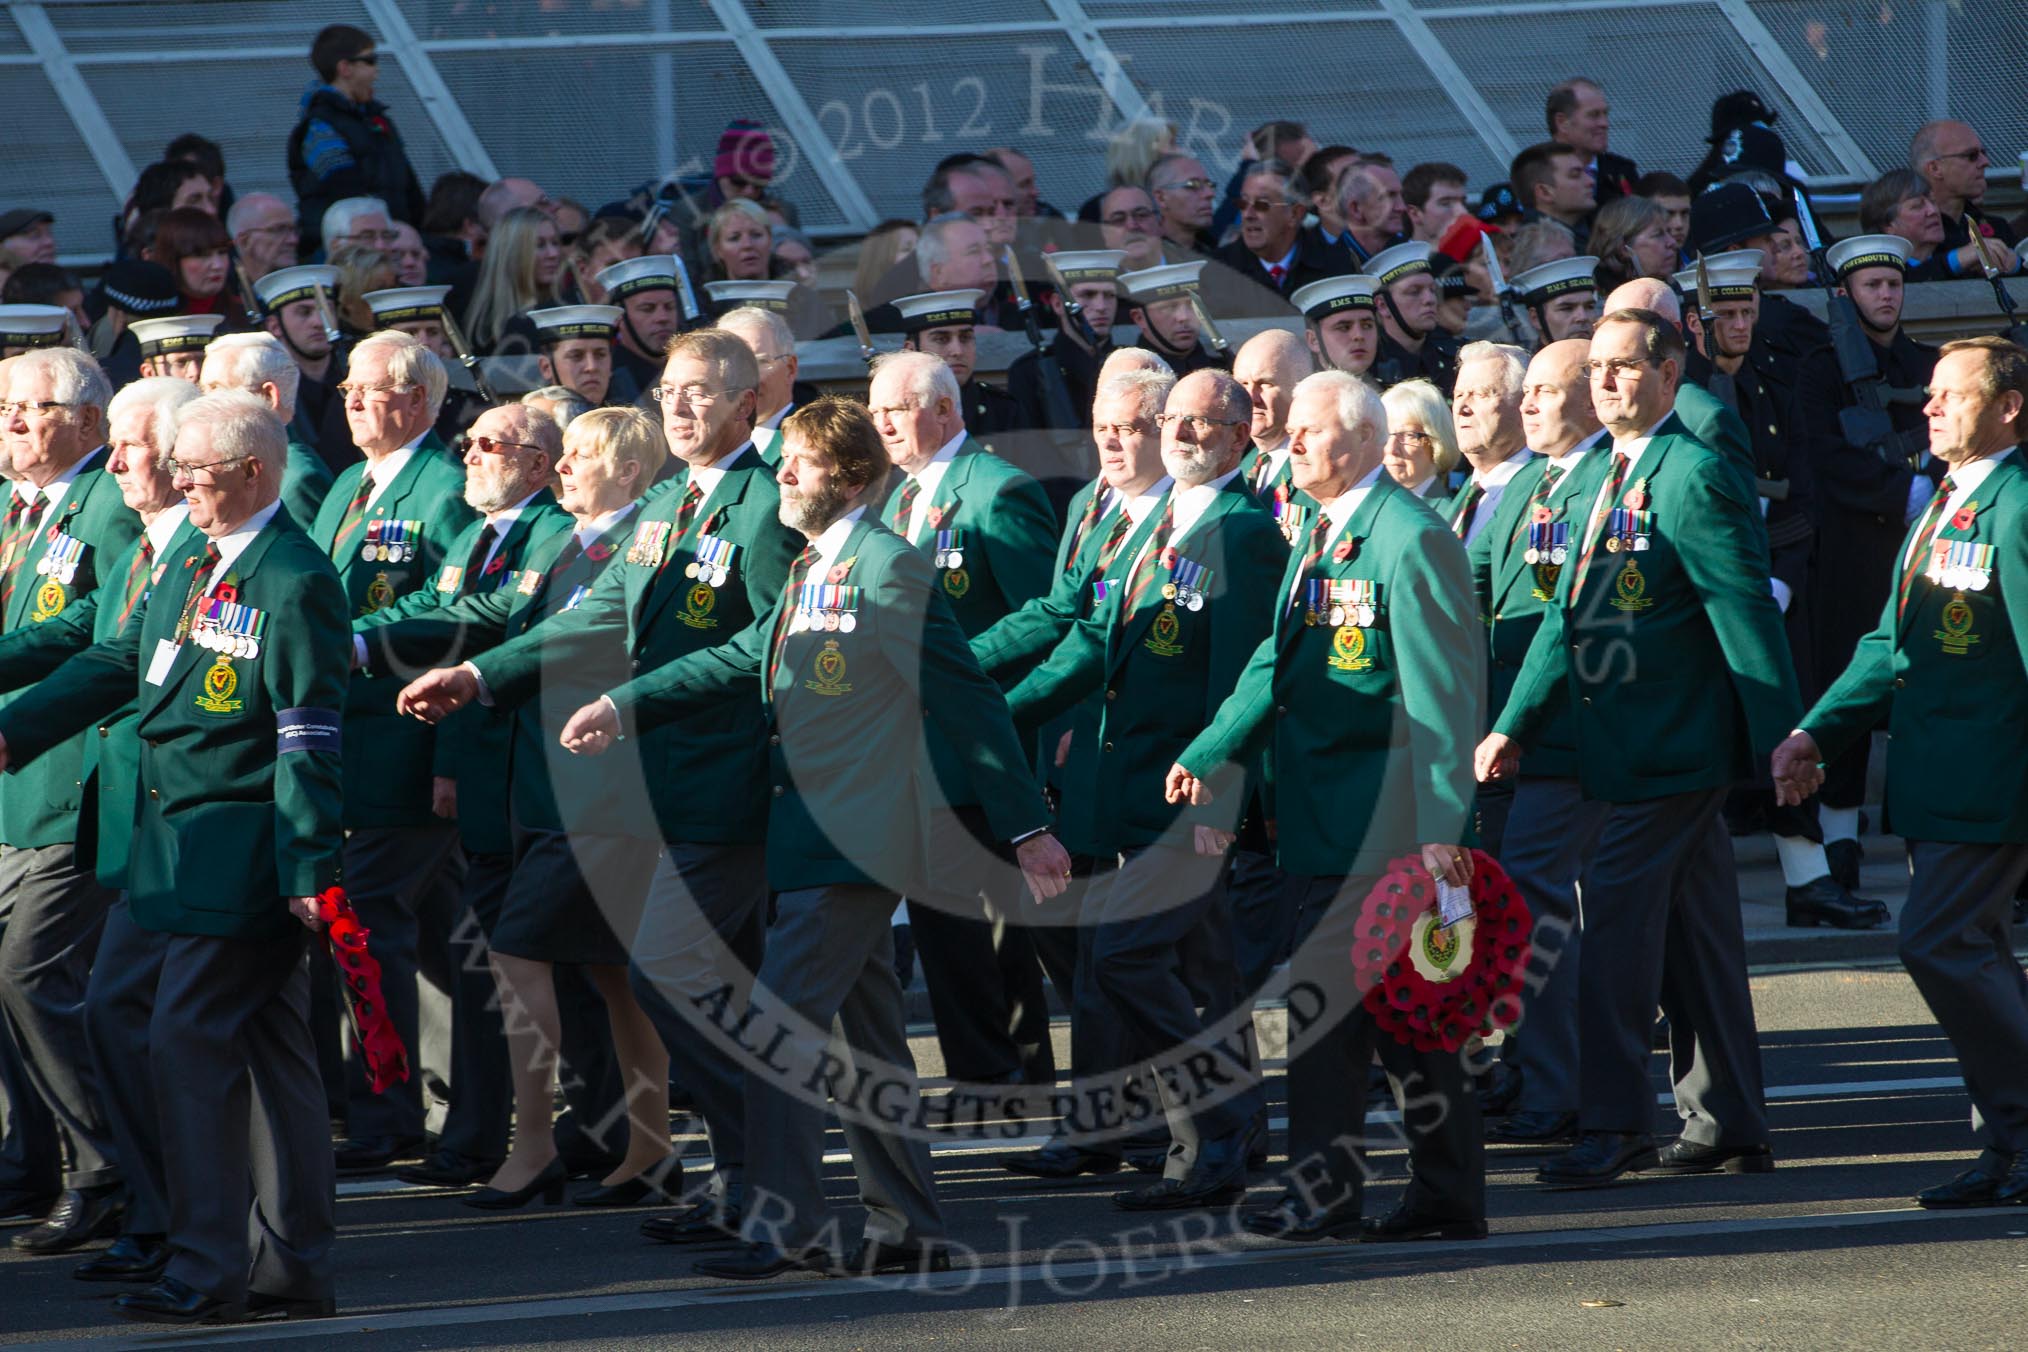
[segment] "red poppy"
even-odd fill
[[[928,526],[932,530],[939,529],[943,518],[942,508],[932,504],[927,510],[925,518]]]
[[[842,583],[848,574],[847,565],[841,563],[833,566],[826,575],[827,583],[834,585]]]
[[[610,557],[613,551],[612,545],[604,542],[597,542],[587,547],[584,552],[586,557],[596,562],[601,562]]]
[[[504,553],[496,553],[494,557],[485,565],[484,572],[486,576],[496,575],[504,569],[506,561]]]
[[[1161,551],[1160,560],[1164,567],[1173,570],[1179,558],[1178,552],[1172,547],[1166,547]]]
[[[374,1092],[379,1093],[410,1076],[406,1049],[386,1010],[382,998],[380,965],[366,946],[369,932],[361,926],[344,890],[334,885],[317,896],[319,918],[326,927],[331,957],[339,970],[353,1029]]]
[[[1351,952],[1355,987],[1378,1025],[1404,1044],[1426,1051],[1455,1051],[1473,1036],[1510,1025],[1518,1018],[1521,977],[1529,956],[1529,914],[1517,888],[1488,854],[1473,851],[1474,871],[1470,889],[1475,909],[1475,931],[1469,964],[1450,981],[1435,981],[1424,976],[1406,954],[1418,923],[1436,903],[1436,890],[1418,855],[1397,858],[1366,898],[1355,931],[1358,937]]]
[[[225,583],[215,589],[212,594],[216,600],[227,603],[237,603],[237,587],[230,583]]]
[[[1351,561],[1356,551],[1353,540],[1349,537],[1339,540],[1334,548],[1332,555],[1334,561],[1341,564]]]
[[[1971,530],[1974,524],[1976,512],[1976,504],[1969,504],[1956,510],[1950,522],[1951,529],[1962,532]]]

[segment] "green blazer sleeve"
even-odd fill
[[[41,679],[62,665],[70,657],[92,645],[101,591],[95,590],[46,622],[21,627],[0,637],[0,692],[15,690]]]
[[[1010,612],[1051,591],[1057,530],[1045,491],[1036,480],[1024,474],[1012,475],[992,499],[985,539],[992,575]]]
[[[335,724],[347,691],[351,640],[347,600],[335,576],[322,569],[308,569],[295,575],[289,624],[274,625],[263,673],[270,704],[285,718],[290,711],[317,711]],[[310,896],[339,882],[342,850],[342,766],[338,749],[311,749],[276,754],[275,766],[276,874],[287,896]]]
[[[1021,680],[1006,696],[1010,714],[1022,724],[1041,724],[1072,708],[1097,689],[1103,677],[1109,631],[1117,621],[1118,599],[1111,597],[1096,615],[1073,623],[1046,661]]]
[[[1484,724],[1486,638],[1470,600],[1469,568],[1464,547],[1446,548],[1441,537],[1430,536],[1428,549],[1405,552],[1394,572],[1393,626],[1401,699],[1417,774],[1415,782],[1416,835],[1420,843],[1458,843],[1460,824],[1469,823],[1476,783],[1473,763],[1477,732]]]
[[[540,689],[540,676],[545,663],[566,663],[588,657],[599,645],[623,643],[628,625],[628,598],[626,575],[631,565],[619,564],[606,568],[577,607],[550,617],[518,636],[470,658],[497,707],[513,707],[532,697]]]
[[[1569,580],[1575,565],[1565,567],[1555,603],[1547,607],[1535,633],[1504,709],[1497,714],[1492,730],[1521,744],[1525,750],[1536,734],[1570,703],[1566,676],[1565,619]]]
[[[132,701],[139,671],[143,606],[117,637],[78,652],[41,681],[0,709],[0,741],[4,741],[8,772],[13,772]]]
[[[1270,631],[1248,656],[1229,695],[1221,703],[1207,728],[1186,747],[1178,761],[1197,778],[1208,781],[1225,766],[1252,763],[1266,750],[1272,735],[1270,715],[1273,705],[1279,631],[1270,620]],[[1285,568],[1277,597],[1286,597],[1295,584],[1302,557],[1292,553]]]
[[[296,523],[308,532],[316,521],[320,510],[333,485],[333,473],[318,454],[305,444],[292,439],[288,445],[283,485],[280,496],[284,507]]]
[[[1825,758],[1830,760],[1885,721],[1892,705],[1895,663],[1895,597],[1890,596],[1880,624],[1860,640],[1850,664],[1801,721],[1800,727],[1812,736]]]
[[[761,692],[753,685],[761,676],[773,627],[772,611],[723,644],[699,649],[648,673],[607,694],[633,733],[646,732],[690,713],[728,699],[756,696]]]

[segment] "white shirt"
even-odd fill
[[[758,421],[751,432],[751,441],[755,448],[765,454],[780,437],[780,426],[784,419],[793,409],[793,402],[784,405],[769,416]]]
[[[405,466],[429,431],[426,427],[423,432],[404,446],[376,460],[368,460],[362,472],[372,485],[367,501],[369,510]]]
[[[1468,546],[1491,520],[1507,485],[1531,459],[1534,453],[1525,445],[1507,459],[1487,470],[1474,470],[1471,480],[1482,487],[1481,497],[1463,539]]]
[[[1385,471],[1383,466],[1377,466],[1331,501],[1322,504],[1321,509],[1330,524],[1325,541],[1327,558],[1331,546]],[[1294,580],[1290,591],[1285,600],[1285,608],[1296,600],[1305,580],[1300,572]],[[1307,553],[1307,540],[1296,543],[1296,548]]]
[[[161,558],[168,545],[188,521],[188,503],[180,500],[163,509],[143,530],[156,559]]]
[[[1587,453],[1601,444],[1608,435],[1606,429],[1602,428],[1559,456],[1550,456],[1550,463],[1561,472],[1566,473],[1575,468]]]
[[[919,486],[906,518],[899,523],[901,537],[913,544],[916,539],[918,522],[926,512],[937,492],[942,478],[968,434],[962,428],[930,460],[911,476]]]
[[[1941,510],[1945,512],[1953,512],[1974,500],[1978,489],[2000,463],[2014,452],[2010,449],[1950,469],[1947,476],[1952,480],[1953,493]],[[1910,541],[1901,558],[1904,571],[1912,559],[1916,536],[1912,532]]]
[[[634,511],[638,504],[638,499],[629,501],[614,509],[594,517],[591,521],[579,524],[574,531],[576,542],[580,550],[586,549],[618,522]]]
[[[509,532],[528,503],[542,490],[538,489],[520,501],[485,518],[485,526],[490,535],[487,553],[481,563],[481,573],[490,564],[499,551],[505,536]]]
[[[56,513],[70,486],[103,450],[103,445],[85,454],[47,484],[39,489],[24,479],[13,480],[13,488],[16,496],[32,507],[39,493],[43,503],[40,521],[45,525],[54,521]]]
[[[1173,485],[1173,477],[1164,474],[1144,492],[1126,503],[1124,509],[1130,521],[1138,526],[1148,513],[1170,490]]]
[[[749,446],[757,443],[749,441],[707,466],[690,466],[688,470],[688,483],[697,486],[700,491],[700,504],[712,496],[727,471],[727,467]]]
[[[207,590],[207,594],[219,584],[253,540],[272,520],[281,505],[277,499],[258,511],[244,523],[226,536],[217,538],[211,542],[218,549],[220,558],[211,576],[211,583]]]
[[[827,527],[812,543],[817,552],[806,578],[822,579],[836,562],[853,527],[864,515],[866,508],[861,506],[853,509]]]
[[[1262,458],[1266,460],[1269,467],[1264,478],[1256,478],[1256,482],[1271,483],[1279,477],[1290,458],[1292,451],[1292,437],[1285,433],[1277,445],[1270,448],[1260,448]]]
[[[1173,488],[1170,492],[1171,525],[1167,539],[1170,545],[1183,539],[1213,503],[1217,495],[1238,474],[1236,469],[1209,481],[1191,486]],[[1155,546],[1155,537],[1151,533],[1142,545],[1126,575],[1130,579],[1139,568],[1148,551]]]

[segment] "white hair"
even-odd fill
[[[795,337],[789,325],[779,314],[753,306],[740,306],[729,311],[716,320],[716,326],[739,337],[751,347],[751,340],[765,333],[771,346],[781,353],[792,355],[795,351]]]
[[[1138,370],[1151,371],[1174,376],[1173,368],[1162,357],[1148,349],[1136,347],[1116,348],[1106,357],[1100,369],[1098,384],[1103,385],[1115,376]]]
[[[10,374],[10,382],[37,375],[52,376],[51,398],[60,403],[73,406],[89,406],[104,412],[113,396],[111,384],[96,360],[70,347],[62,346],[34,350],[20,355]]]
[[[423,387],[432,422],[440,409],[448,389],[448,374],[441,362],[430,349],[414,336],[399,330],[380,330],[359,341],[354,347],[351,360],[355,366],[362,353],[384,351],[388,379],[400,385],[417,385]]]
[[[1395,384],[1377,399],[1384,409],[1384,421],[1380,424],[1383,435],[1395,426],[1413,422],[1419,422],[1435,443],[1433,462],[1439,473],[1447,474],[1459,461],[1461,454],[1457,443],[1449,402],[1438,387],[1426,379],[1419,378]]]
[[[1354,374],[1336,370],[1313,372],[1295,386],[1294,396],[1299,399],[1306,391],[1314,389],[1326,392],[1332,396],[1335,419],[1341,427],[1349,431],[1365,425],[1374,428],[1378,438],[1384,440],[1388,422],[1388,408],[1369,383]]]
[[[1506,398],[1519,398],[1525,385],[1527,354],[1518,346],[1487,341],[1475,341],[1462,348],[1457,358],[1457,369],[1461,371],[1465,366],[1475,362],[1486,361],[1497,362],[1500,367],[1501,391]]]
[[[351,236],[356,219],[376,213],[392,223],[393,215],[385,201],[375,197],[362,196],[342,199],[328,207],[321,219],[321,237],[327,248],[333,240]]]
[[[1131,396],[1136,399],[1141,416],[1150,418],[1161,411],[1177,381],[1172,372],[1145,369],[1131,369],[1114,376],[1103,383],[1098,391],[1095,402]]]
[[[213,340],[205,350],[204,371],[215,372],[215,379],[228,386],[255,394],[263,384],[274,384],[279,398],[279,414],[285,421],[294,416],[301,370],[278,339],[265,332],[224,335]]]
[[[209,429],[213,463],[230,463],[250,458],[258,460],[278,490],[286,466],[287,434],[282,422],[264,400],[245,391],[232,390],[203,395],[183,406],[178,419],[178,438],[197,426]]]
[[[529,391],[521,396],[520,403],[535,409],[539,413],[545,412],[560,431],[566,431],[575,418],[592,410],[594,406],[581,395],[561,385],[548,385]],[[549,406],[546,410],[538,407],[538,401]]]
[[[235,237],[249,227],[256,209],[269,204],[281,207],[294,213],[282,199],[272,194],[257,192],[251,192],[236,199],[227,214],[226,225],[228,234]],[[375,199],[350,199],[371,201]]]
[[[196,386],[178,377],[147,377],[129,383],[114,395],[107,408],[108,424],[132,412],[148,412],[146,440],[158,458],[166,455],[173,446],[178,427],[181,409],[201,396]]]
[[[919,276],[925,285],[930,284],[932,268],[944,265],[950,257],[944,235],[961,224],[977,224],[970,216],[959,212],[949,212],[937,216],[924,224],[919,233],[915,254]]]
[[[903,393],[917,408],[932,408],[939,399],[949,400],[953,410],[962,410],[962,395],[954,374],[942,359],[932,354],[915,351],[899,351],[883,354],[875,359],[871,372],[876,377],[889,370],[898,372]]]

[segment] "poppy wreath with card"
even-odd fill
[[[1473,850],[1472,915],[1446,928],[1440,921],[1437,886],[1417,852],[1394,860],[1363,901],[1351,954],[1356,986],[1377,1025],[1398,1041],[1421,1051],[1456,1051],[1471,1038],[1511,1026],[1519,1016],[1522,979],[1531,950],[1532,917],[1516,886],[1490,855]]]

